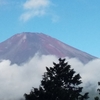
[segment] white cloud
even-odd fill
[[[51,67],[53,66],[52,62],[58,62],[58,58],[52,55],[48,55],[46,56],[44,55],[40,57],[37,55],[36,55],[28,62],[24,64],[19,66],[15,64],[11,65],[9,60],[4,60],[1,62],[0,63],[0,100],[14,100],[23,97],[24,92],[25,93],[29,93],[33,86],[34,87],[38,87],[42,78],[43,73],[45,72],[45,68],[46,66]],[[100,77],[99,70],[100,72],[100,59],[97,59],[92,61],[85,65],[78,60],[74,58],[70,59],[66,57],[66,62],[67,60],[69,65],[70,64],[72,69],[73,67],[74,69],[77,72],[75,73],[80,73],[80,74],[82,78],[83,84],[82,84],[85,88],[86,86],[86,91],[91,91],[92,88],[97,87],[97,82],[99,81]]]
[[[5,60],[1,62],[0,63],[0,100],[13,100],[23,97],[24,92],[25,93],[29,93],[33,86],[34,87],[38,87],[40,83],[40,81],[42,78],[43,72],[45,71],[45,67],[48,66],[52,66],[52,62],[57,60],[58,59],[54,56],[49,56],[51,55],[46,56],[42,56],[40,57],[36,55],[35,57],[34,57],[28,62],[20,66],[16,65],[17,64],[10,65],[11,62],[9,60]]]
[[[46,14],[46,11],[47,9],[50,5],[50,1],[48,0],[28,0],[23,4],[23,8],[25,11],[20,17],[21,20],[26,21],[36,16],[41,16]]]
[[[28,0],[24,3],[23,7],[24,5],[24,9],[38,9],[42,7],[43,8],[48,6],[49,4],[49,0]]]

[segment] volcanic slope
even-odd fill
[[[81,62],[86,63],[96,58],[96,57],[93,56],[77,49],[66,44],[56,39],[42,33],[37,33],[23,32],[25,33],[20,33],[13,36],[5,41],[0,43],[0,57],[1,61],[3,59],[7,59],[11,60],[12,63],[21,64],[27,61],[34,56],[37,52],[41,55],[55,55],[59,58],[60,57],[66,57],[66,56],[70,58],[76,58],[80,60]]]

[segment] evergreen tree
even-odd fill
[[[96,96],[95,98],[94,96],[94,100],[100,100],[99,96]],[[100,96],[100,88],[97,89],[97,90],[99,93]],[[100,86],[100,82],[98,82],[98,86]]]
[[[31,94],[25,94],[24,97],[25,95],[25,100],[83,100],[88,99],[88,93],[86,93],[83,95],[81,94],[83,87],[78,86],[83,82],[79,79],[81,78],[79,74],[74,74],[76,73],[73,68],[72,70],[71,67],[66,61],[65,63],[65,59],[61,59],[60,57],[58,64],[54,63],[53,62],[54,66],[49,68],[47,66],[46,68],[47,72],[44,73],[43,78],[41,82],[41,84],[39,88],[33,88],[30,93]]]

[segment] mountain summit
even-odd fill
[[[25,62],[34,56],[37,52],[41,55],[56,55],[58,57],[64,57],[68,56],[70,58],[78,58],[81,62],[86,63],[90,61],[91,60],[95,59],[97,57],[95,57],[84,52],[70,46],[56,39],[44,34],[40,33],[36,33],[24,32],[25,33],[20,33],[13,36],[5,41],[1,43],[0,44],[0,59],[7,59],[11,60],[12,64],[13,63],[21,64]]]

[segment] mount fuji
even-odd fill
[[[22,32],[24,33],[19,33],[11,37],[5,41],[0,43],[0,59],[3,60],[3,59],[10,60],[13,65],[13,63],[20,64],[21,64],[27,61],[33,57],[36,53],[39,53],[39,55],[54,55],[58,57],[58,58],[63,57],[75,58],[79,59],[82,63],[86,63],[96,58],[96,57],[93,56],[85,52],[79,50],[64,43],[56,39],[42,33],[36,33],[26,32]]]

